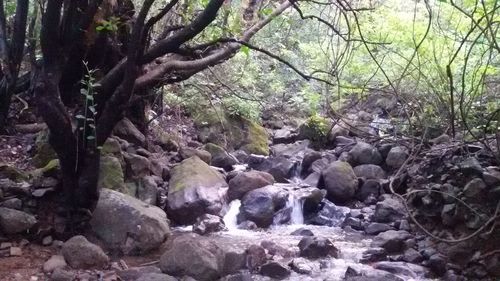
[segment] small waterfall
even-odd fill
[[[240,211],[241,201],[239,200],[234,200],[230,202],[227,213],[224,215],[223,220],[225,225],[229,231],[234,230],[238,228],[237,217]]]
[[[300,224],[298,225],[304,224],[303,208],[301,200],[292,195],[289,195],[288,201],[287,203],[287,207],[290,207],[292,210],[290,217],[290,224],[294,225],[295,224]]]

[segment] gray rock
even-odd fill
[[[483,169],[477,158],[473,157],[469,157],[460,163],[459,166],[462,172],[467,175],[475,175],[481,177],[483,173]]]
[[[67,262],[72,268],[79,269],[103,268],[107,265],[109,261],[109,257],[104,253],[102,249],[98,246],[89,242],[84,236],[75,236],[65,242],[62,248],[62,254]]]
[[[402,259],[407,262],[415,264],[417,264],[423,261],[424,259],[424,257],[416,250],[412,248],[408,248],[404,253]]]
[[[45,262],[43,266],[43,271],[47,273],[50,273],[59,268],[63,268],[67,266],[67,264],[63,256],[61,255],[53,255],[50,259]]]
[[[146,273],[142,275],[135,281],[177,281],[178,279],[169,275],[165,274],[157,273]]]
[[[323,170],[322,175],[324,186],[327,191],[328,198],[334,202],[342,203],[347,201],[353,198],[357,188],[358,182],[357,178],[352,168],[348,163],[336,161],[330,164],[327,169]]]
[[[91,224],[93,230],[102,241],[105,242],[107,247],[119,250],[125,254],[141,254],[157,248],[161,244],[169,237],[170,233],[169,223],[166,215],[164,211],[157,207],[149,205],[137,199],[115,191],[103,189],[100,196],[97,206],[93,213]]]
[[[252,190],[260,188],[274,183],[274,179],[272,175],[268,173],[260,171],[249,171],[247,172],[243,172],[238,174],[229,181],[229,187],[227,195],[229,201],[237,199],[241,199],[246,193]]]
[[[158,267],[154,266],[144,266],[142,267],[132,267],[121,271],[117,271],[116,274],[124,281],[135,281],[142,276],[145,275],[153,273],[159,274],[162,272],[161,271]]]
[[[367,143],[362,142],[358,142],[349,152],[351,158],[355,166],[363,164],[373,164],[378,165],[382,163],[382,157],[376,148],[371,145]]]
[[[400,252],[405,250],[406,246],[405,241],[413,237],[409,233],[405,231],[401,231],[389,230],[390,231],[383,232],[377,235],[373,240],[371,246],[376,247],[384,248],[388,253],[395,253]]]
[[[283,208],[286,204],[288,196],[287,192],[279,187],[280,186],[269,185],[249,192],[243,197],[240,209],[240,216],[245,219],[238,219],[241,220],[249,220],[255,222],[258,227],[268,227],[273,223],[273,219],[275,212]]]
[[[311,166],[313,163],[314,162],[321,159],[322,158],[322,154],[320,152],[312,150],[304,155],[304,157],[302,161],[302,172],[308,172],[311,167]]]
[[[399,146],[391,148],[391,149],[388,153],[385,161],[387,166],[393,169],[397,169],[401,167],[408,157],[408,153],[405,147]]]
[[[136,154],[130,153],[123,153],[126,165],[126,173],[130,179],[131,178],[138,179],[149,175],[150,173],[151,168],[151,164],[149,160],[145,157]]]
[[[316,213],[306,217],[306,224],[322,225],[331,226],[339,226],[343,222],[345,218],[347,213],[349,213],[349,208],[345,207],[337,206],[333,203],[327,200],[323,200],[321,209]]]
[[[181,224],[191,224],[195,222],[198,217],[204,214],[208,214],[219,215],[225,202],[224,198],[227,191],[228,186],[223,176],[209,166],[198,157],[194,156],[183,161],[177,166],[172,169],[167,199],[167,211],[170,218]]]
[[[1,207],[0,208],[0,230],[7,234],[12,234],[21,233],[26,231],[33,227],[37,222],[36,218],[29,214],[22,211]]]
[[[261,267],[260,272],[262,275],[266,276],[280,280],[284,279],[290,276],[291,272],[287,267],[287,266],[278,262],[274,261],[271,261],[266,263]]]
[[[487,167],[485,172],[483,174],[483,179],[485,183],[489,186],[494,187],[492,186],[500,185],[500,171],[499,171],[493,167]]]
[[[149,204],[152,205],[157,205],[158,191],[158,186],[153,176],[144,176],[146,177],[142,177],[139,181],[139,184],[137,190],[137,197],[144,202]]]
[[[365,229],[365,233],[369,235],[376,235],[382,232],[384,232],[392,229],[392,227],[386,224],[382,223],[378,223],[374,222],[375,223],[370,223]]]
[[[436,254],[431,256],[427,262],[427,266],[438,276],[443,276],[446,272],[446,265],[447,263],[445,257],[439,254]]]
[[[463,191],[465,196],[470,199],[479,199],[481,196],[486,190],[486,185],[482,179],[478,178],[474,178],[466,184]]]
[[[237,158],[231,155],[223,148],[217,145],[211,143],[207,143],[203,148],[211,154],[211,165],[217,167],[222,168],[227,171],[228,171],[232,170],[232,166],[237,164],[239,163]]]
[[[360,188],[356,191],[356,197],[358,200],[363,201],[367,200],[370,196],[372,196],[376,198],[380,195],[382,190],[382,186],[378,180],[370,179],[369,180],[363,181],[363,183]]]
[[[250,271],[254,271],[264,264],[268,259],[267,256],[266,252],[264,248],[258,245],[252,245],[247,249],[246,250],[246,263],[245,261],[246,266]]]
[[[381,248],[372,248],[367,250],[362,253],[362,257],[360,260],[361,263],[370,263],[387,260],[387,252],[385,249]]]
[[[198,234],[203,235],[215,232],[226,230],[225,224],[224,223],[221,217],[209,214],[205,214],[197,218],[196,222],[193,226],[193,232],[197,233]]]
[[[395,262],[381,261],[383,262],[378,262],[372,265],[376,269],[383,270],[399,276],[403,276],[415,279],[424,276],[428,272],[425,268],[421,266],[409,263],[401,262]]]
[[[184,147],[179,151],[179,155],[180,155],[182,160],[183,160],[196,156],[209,165],[211,164],[212,155],[208,151],[200,149],[196,149],[188,147]]]
[[[354,167],[354,172],[358,178],[371,179],[375,179],[380,180],[378,179],[383,179],[387,176],[385,172],[380,166],[372,164],[365,164]]]
[[[374,215],[373,220],[376,222],[386,223],[395,221],[403,218],[406,214],[405,209],[403,203],[399,200],[392,197],[386,196],[383,201],[377,203],[376,206]]]
[[[0,203],[0,207],[3,207],[12,209],[21,210],[22,208],[22,204],[23,204],[21,200],[17,198],[10,198],[12,199],[8,199]]]
[[[282,128],[274,131],[273,138],[273,143],[277,144],[281,144],[281,143],[285,144],[294,143],[297,138],[297,134],[295,131],[295,129],[289,126],[285,126]]]
[[[314,234],[311,230],[304,228],[300,228],[298,229],[293,231],[290,235],[297,236],[314,236]]]
[[[73,281],[75,278],[75,274],[74,272],[58,268],[54,270],[50,277],[50,281]]]
[[[161,257],[159,266],[162,272],[176,276],[187,275],[201,281],[205,281],[216,280],[222,276],[224,264],[224,253],[221,248],[214,243],[195,234],[186,234],[175,238],[167,247],[167,249]]]
[[[115,127],[113,131],[113,134],[127,141],[135,144],[139,146],[144,146],[146,141],[145,135],[141,133],[129,119],[125,118],[123,118]]]
[[[336,258],[338,258],[340,252],[333,244],[329,239],[320,237],[305,237],[300,240],[299,244],[300,256],[313,259],[321,258],[329,256]]]

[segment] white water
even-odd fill
[[[239,214],[239,210],[241,205],[241,201],[239,200],[233,200],[229,205],[227,213],[224,215],[223,220],[225,225],[229,231],[238,229],[237,216]]]
[[[302,202],[294,196],[290,194],[288,199],[287,206],[292,208],[292,210],[290,218],[290,224],[295,225],[300,225],[304,224],[304,220]]]

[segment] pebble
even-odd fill
[[[10,256],[21,256],[22,254],[22,249],[18,247],[11,247],[10,250]]]
[[[43,246],[49,246],[53,243],[53,239],[52,236],[47,236],[43,238],[42,243]]]

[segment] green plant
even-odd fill
[[[99,86],[96,82],[94,75],[96,71],[95,69],[93,70],[89,69],[88,63],[84,61],[83,63],[85,68],[86,73],[83,80],[81,81],[82,87],[80,93],[84,99],[84,107],[83,114],[79,114],[74,117],[79,121],[79,126],[78,128],[81,132],[82,139],[82,143],[86,143],[91,142],[97,146],[96,137],[96,117],[97,113],[95,101],[94,97],[96,94],[95,88]]]

